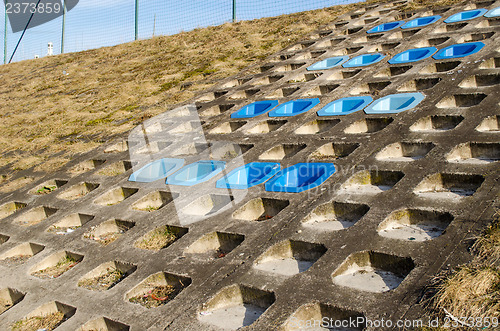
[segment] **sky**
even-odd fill
[[[80,0],[76,7],[67,13],[64,38],[64,53],[120,44],[135,40],[135,0]],[[195,28],[221,24],[232,21],[232,8],[233,0],[190,0],[184,1],[162,0],[139,0],[138,34],[139,39],[146,39],[156,35],[168,35],[191,30]],[[236,0],[237,20],[247,20],[327,7],[335,5],[354,2],[358,0]],[[54,45],[54,54],[59,54],[61,50],[62,30],[62,16],[54,20],[34,28],[28,29],[14,57],[12,62],[34,58],[36,54],[41,57],[47,55],[47,43],[51,41]],[[22,32],[12,33],[11,27],[7,25],[7,62],[11,56]],[[1,37],[4,35],[4,17],[0,17],[0,24]],[[4,43],[0,42],[1,54],[4,58]]]

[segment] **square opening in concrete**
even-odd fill
[[[24,177],[18,178],[5,183],[5,184],[0,187],[0,193],[8,193],[14,191],[23,187],[35,181],[35,177],[25,176]]]
[[[250,221],[263,221],[271,219],[289,205],[289,201],[285,200],[281,200],[268,198],[254,198],[238,209],[231,216],[236,219]]]
[[[201,153],[205,150],[209,148],[209,144],[205,143],[188,143],[190,144],[186,144],[172,152],[172,156],[195,155]]]
[[[326,247],[321,244],[290,240],[285,240],[274,245],[265,251],[262,255],[258,257],[253,266],[255,269],[269,273],[278,274],[284,276],[292,276],[299,273],[307,271],[320,257],[324,255],[327,250]]]
[[[353,89],[348,92],[352,95],[367,94],[372,94],[377,95],[385,88],[390,85],[390,81],[384,81],[380,82],[375,82],[363,84]]]
[[[40,223],[51,216],[56,213],[58,209],[53,208],[44,206],[39,206],[21,215],[14,219],[13,223],[17,225],[26,226],[32,226]]]
[[[201,123],[199,122],[186,122],[179,124],[177,123],[175,127],[167,132],[170,134],[177,135],[181,135],[192,132],[201,130]]]
[[[414,192],[418,195],[426,198],[437,199],[444,199],[457,200],[474,194],[484,181],[484,177],[480,175],[441,173],[436,173],[426,177],[415,187]]]
[[[56,190],[65,185],[68,181],[69,180],[65,180],[55,179],[53,180],[45,181],[45,182],[37,186],[28,192],[31,194],[36,195],[45,195],[50,193]]]
[[[410,241],[427,241],[439,237],[453,220],[455,218],[449,213],[423,209],[415,209],[403,209],[392,212],[378,227],[377,231],[380,236],[394,239]]]
[[[351,194],[376,194],[392,189],[405,175],[399,171],[388,171],[364,170],[356,173],[347,180],[342,186],[341,190]]]
[[[450,71],[458,67],[461,63],[460,61],[448,61],[446,62],[435,62],[428,65],[420,71],[421,73],[426,74],[442,73]]]
[[[6,218],[7,217],[26,207],[27,205],[26,203],[18,202],[9,202],[0,206],[0,219]]]
[[[82,183],[77,184],[65,190],[65,191],[58,195],[58,198],[65,200],[76,200],[86,196],[86,195],[99,187],[99,184],[95,183],[82,182]]]
[[[142,237],[134,243],[134,246],[138,248],[158,251],[169,246],[179,239],[188,232],[187,228],[180,227],[168,225],[166,225],[157,228],[149,232]]]
[[[459,145],[452,149],[452,150],[446,157],[448,162],[466,163],[475,164],[488,164],[492,162],[500,161],[500,144],[496,143],[485,143],[467,142]]]
[[[209,131],[210,134],[228,134],[233,132],[237,130],[246,124],[248,122],[242,121],[233,121],[231,122],[226,122],[220,125]]]
[[[457,43],[465,43],[479,41],[485,40],[491,38],[496,33],[492,31],[490,32],[485,32],[465,34],[461,37],[457,39]]]
[[[306,148],[306,144],[281,144],[283,145],[278,145],[268,150],[260,155],[259,158],[261,160],[280,160],[292,157],[305,148]]]
[[[254,126],[246,131],[249,134],[262,134],[271,132],[277,130],[282,126],[288,122],[286,121],[272,120],[268,120],[259,123]]]
[[[97,172],[97,175],[104,176],[117,176],[122,174],[126,172],[131,169],[132,169],[132,163],[128,161],[120,161],[112,164],[108,166]]]
[[[214,326],[218,328],[235,330],[244,327],[249,326],[255,322],[275,301],[275,296],[273,292],[258,289],[242,285],[235,284],[226,287],[218,292],[206,303],[202,306],[197,318],[200,322]]]
[[[343,158],[348,156],[356,150],[360,145],[357,143],[328,143],[321,146],[309,156],[309,159],[316,160],[331,160]]]
[[[271,99],[278,98],[284,98],[290,96],[299,90],[301,88],[298,86],[290,86],[292,87],[287,87],[278,89],[275,91],[266,95],[265,98],[273,98]]]
[[[482,69],[489,69],[500,68],[500,57],[495,57],[487,59],[486,59],[480,64],[479,68]]]
[[[155,211],[160,209],[175,199],[180,194],[163,191],[155,191],[148,194],[137,201],[130,206],[134,210],[145,211],[150,212]]]
[[[315,134],[322,133],[329,130],[339,123],[341,121],[337,119],[333,119],[335,120],[314,120],[303,125],[294,131],[295,134]]]
[[[434,143],[420,142],[398,142],[386,146],[383,150],[376,154],[376,159],[381,161],[402,162],[408,162],[418,160],[426,156],[434,146]]]
[[[208,194],[198,198],[189,204],[181,210],[183,214],[198,216],[206,216],[215,213],[229,205],[233,201],[233,197],[229,195]]]
[[[321,205],[317,207],[307,216],[302,221],[303,227],[318,231],[336,231],[348,228],[352,226],[362,218],[370,209],[368,206],[363,204],[347,203],[333,201]]]
[[[116,142],[109,146],[108,146],[104,149],[104,153],[119,153],[123,152],[128,151],[128,145],[127,141],[123,140]]]
[[[93,215],[82,214],[78,213],[74,213],[65,217],[59,221],[50,226],[46,231],[60,235],[65,235],[71,233],[93,219],[95,219]]]
[[[191,278],[166,272],[160,272],[150,276],[145,279],[126,294],[125,297],[128,301],[135,304],[139,304],[149,309],[159,307],[175,299],[175,297],[191,284]]]
[[[404,74],[409,70],[413,68],[413,66],[389,66],[389,67],[382,70],[375,74],[374,77],[389,77],[398,76]]]
[[[433,38],[421,40],[421,41],[416,43],[415,46],[416,47],[425,47],[436,46],[440,45],[444,43],[450,39],[450,37],[436,37],[438,38]]]
[[[286,82],[290,84],[298,83],[302,83],[311,81],[316,79],[322,76],[323,73],[319,72],[318,73],[300,74],[295,76],[289,80]]]
[[[348,287],[363,291],[378,293],[385,292],[396,289],[415,266],[411,258],[392,255],[371,251],[362,251],[364,252],[353,253],[333,272],[332,277],[334,283],[344,287]]]
[[[256,78],[250,83],[253,85],[266,85],[274,83],[278,81],[284,77],[284,75],[269,75],[271,76],[266,76],[258,78]]]
[[[241,156],[251,149],[255,145],[251,144],[243,144],[221,143],[213,143],[218,144],[211,148],[210,154],[210,158],[218,160],[222,160],[226,161],[231,160],[239,156]]]
[[[277,67],[275,70],[275,72],[284,72],[296,70],[300,68],[306,64],[305,62],[299,62],[295,63],[292,63]]]
[[[422,78],[424,79],[419,79],[411,80],[403,84],[399,87],[398,87],[397,91],[402,92],[409,92],[425,90],[432,88],[439,83],[442,79],[440,78]]]
[[[394,119],[390,117],[381,117],[379,118],[366,118],[355,122],[348,126],[344,131],[345,133],[350,134],[357,134],[374,133],[382,130],[392,123]]]
[[[69,270],[74,267],[83,260],[84,256],[76,253],[65,251],[61,251],[51,255],[36,265],[30,270],[30,274],[33,276],[44,279],[50,279],[57,278]]]
[[[90,160],[87,160],[80,163],[70,168],[68,171],[72,174],[76,175],[91,171],[99,167],[103,164],[104,164],[106,160],[94,159]]]
[[[118,219],[111,219],[99,224],[101,225],[91,227],[89,231],[84,234],[83,237],[89,239],[94,240],[105,246],[113,242],[117,239],[123,234],[130,229],[135,226],[134,222],[120,220]]]
[[[459,85],[460,87],[465,88],[470,88],[487,87],[496,85],[500,84],[500,74],[486,74],[482,75],[477,75],[471,76],[462,81]]]
[[[96,319],[89,321],[76,330],[79,331],[97,331],[95,330],[104,331],[129,331],[131,326],[103,317],[101,317]]]
[[[0,261],[8,263],[22,263],[28,260],[28,259],[42,251],[46,246],[32,243],[26,242],[21,244],[20,244],[4,253],[0,255]]]
[[[12,330],[53,330],[59,327],[64,322],[74,315],[76,311],[76,308],[57,301],[51,301],[39,307],[22,319],[15,322],[12,326]]]
[[[121,187],[117,187],[105,193],[96,199],[93,203],[104,206],[110,206],[115,205],[120,203],[134,194],[138,192],[138,189],[134,188]]]
[[[108,290],[117,284],[136,270],[137,266],[129,263],[125,263],[117,261],[111,261],[102,264],[83,276],[78,282],[78,286],[94,291],[103,291]]]
[[[186,254],[192,254],[199,258],[207,258],[212,259],[223,258],[241,244],[244,240],[244,236],[239,234],[223,232],[212,232],[201,237],[183,251]]]
[[[15,289],[9,288],[1,288],[0,291],[0,314],[4,313],[6,311],[13,306],[25,298],[25,293],[23,293]]]
[[[171,142],[163,141],[156,141],[152,142],[148,142],[144,145],[133,149],[133,153],[136,154],[150,155],[158,153],[162,151],[172,144]],[[101,171],[97,173],[100,175],[103,175],[102,171]],[[121,169],[120,165],[117,165],[119,170]]]
[[[462,29],[467,26],[467,23],[454,23],[456,24],[438,25],[438,27],[433,30],[433,33],[438,34],[444,34],[448,32],[452,32],[461,30]]]
[[[234,92],[227,96],[228,99],[232,99],[234,100],[241,99],[245,99],[250,98],[254,95],[258,93],[261,90],[259,89],[249,89],[245,90],[242,90]]]
[[[354,331],[360,331],[365,330],[366,324],[364,315],[358,312],[353,311],[317,302],[312,302],[301,306],[286,320],[283,326],[283,331],[311,330],[331,330]],[[342,327],[347,325],[350,327]],[[301,328],[298,326],[304,326]]]
[[[233,108],[236,105],[233,103],[229,104],[223,104],[210,107],[200,112],[200,116],[203,117],[208,117],[220,115]]]
[[[435,115],[433,116],[428,116],[418,119],[414,124],[410,126],[410,131],[419,132],[437,132],[451,130],[457,126],[465,119],[461,116],[447,115],[442,116],[440,115]]]
[[[337,70],[327,77],[327,80],[342,80],[351,78],[355,76],[362,71],[360,70],[362,69],[355,69],[351,70]]]
[[[435,107],[442,108],[468,107],[472,107],[480,104],[482,100],[488,96],[483,93],[475,93],[473,94],[459,94],[446,97],[437,103]]]
[[[491,116],[484,119],[476,129],[477,131],[484,132],[496,132],[500,130],[500,115],[495,115],[497,116]]]

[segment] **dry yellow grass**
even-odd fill
[[[50,171],[56,170],[77,154],[90,151],[117,134],[126,132],[144,120],[167,110],[176,104],[187,100],[201,90],[212,86],[218,80],[232,75],[295,42],[308,33],[333,20],[340,14],[364,6],[366,2],[282,16],[227,24],[124,44],[117,46],[26,61],[0,66],[2,81],[0,88],[0,115],[2,122],[0,129],[0,167],[9,163],[14,170],[31,168],[35,166],[35,170]],[[442,0],[437,2],[418,0],[419,5],[437,6],[459,0]]]

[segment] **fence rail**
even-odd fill
[[[194,0],[188,1],[147,0],[81,0],[73,9],[53,20],[27,30],[13,58],[13,62],[47,55],[49,42],[53,45],[53,54],[81,51],[124,43],[139,39],[146,39],[160,35],[170,35],[200,27],[212,26],[238,20],[249,20],[323,8],[346,3],[356,2],[356,0]],[[0,27],[4,29],[1,33],[4,37],[3,47],[4,63],[8,62],[23,32],[13,33],[10,27],[6,9],[4,6],[3,22]]]

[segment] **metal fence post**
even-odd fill
[[[236,22],[236,0],[233,0],[233,4],[232,7],[233,11],[232,16],[232,21],[233,23]]]
[[[7,62],[7,19],[8,21],[7,9],[5,5],[5,19],[4,36],[4,64],[8,63]],[[5,3],[6,6],[8,2],[8,0],[6,0]]]
[[[139,0],[135,0],[135,40],[138,40],[138,15],[139,11],[138,7],[139,3]]]
[[[67,13],[66,6],[66,0],[63,0],[63,16],[62,20],[61,45],[61,54],[65,53],[64,52],[65,33],[65,29],[66,11]]]

